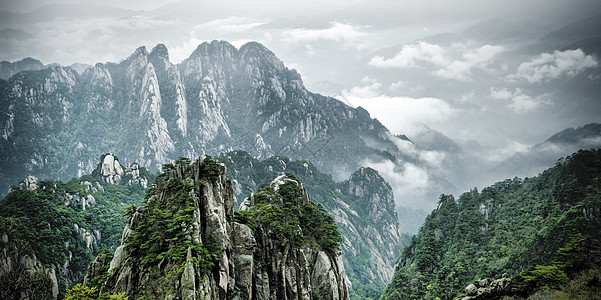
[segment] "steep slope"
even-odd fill
[[[208,157],[191,162],[187,159],[181,159],[172,164],[166,165],[155,186],[148,191],[145,206],[129,210],[130,220],[123,232],[122,242],[111,261],[100,255],[87,274],[84,285],[100,288],[100,292],[123,293],[130,298],[229,299],[349,299],[346,276],[339,252],[340,237],[330,217],[312,203],[303,185],[292,177],[280,176],[269,185],[246,199],[242,209],[234,215],[234,193],[231,181],[226,178],[225,166],[217,164]]]
[[[242,149],[258,157],[267,157],[276,153],[296,158],[310,158],[322,167],[338,165],[341,173],[349,174],[357,165],[357,157],[378,156],[378,150],[369,147],[363,139],[368,137],[390,148],[395,148],[385,136],[386,130],[378,121],[371,119],[365,110],[351,108],[337,100],[310,93],[304,87],[299,74],[286,68],[274,54],[260,44],[249,43],[237,49],[228,43],[216,41],[199,45],[190,57],[178,65],[171,64],[166,46],[159,44],[150,53],[143,47],[138,48],[131,56],[119,63],[96,64],[80,75],[68,67],[54,66],[40,71],[19,73],[4,83],[0,98],[3,113],[0,117],[2,137],[0,144],[3,155],[0,161],[4,186],[28,172],[40,177],[65,178],[92,171],[97,154],[109,150],[128,161],[135,160],[152,171],[158,171],[163,162],[183,156],[206,153],[217,153],[230,149]]]
[[[153,172],[159,171],[163,163],[181,156],[188,157],[205,154],[216,155],[239,148],[258,158],[282,155],[295,159],[312,161],[320,170],[329,172],[337,180],[348,178],[353,171],[362,166],[391,169],[394,175],[406,175],[416,168],[424,169],[431,188],[420,190],[420,194],[411,197],[435,196],[441,191],[455,190],[454,176],[407,149],[400,138],[393,135],[363,108],[353,108],[336,99],[311,93],[304,86],[300,76],[295,70],[288,69],[273,53],[260,44],[252,42],[237,48],[226,42],[215,41],[199,45],[189,58],[176,65],[170,62],[168,50],[161,43],[149,51],[144,47],[138,48],[132,55],[118,63],[97,64],[81,74],[68,67],[54,66],[38,71],[21,72],[0,83],[0,171],[0,193],[27,175],[64,180],[93,171],[98,154],[110,151],[127,161],[136,161]]]
[[[0,299],[34,299],[62,298],[67,287],[80,280],[93,256],[103,249],[114,249],[119,245],[121,231],[126,222],[121,214],[127,206],[141,203],[144,194],[145,184],[152,179],[147,171],[136,164],[121,166],[118,159],[110,154],[105,154],[92,174],[65,183],[58,181],[39,181],[30,176],[0,201],[0,230],[2,239],[0,243]],[[124,177],[115,181],[120,176]]]
[[[347,273],[352,284],[351,294],[359,296],[377,298],[385,286],[392,279],[394,263],[405,239],[398,224],[398,217],[391,187],[376,171],[370,168],[361,168],[355,171],[348,180],[336,183],[329,175],[320,172],[311,162],[295,161],[280,156],[259,160],[242,151],[233,151],[215,158],[227,166],[236,196],[240,199],[256,190],[261,184],[268,183],[272,178],[284,173],[291,173],[302,181],[315,202],[321,204],[334,218],[342,237],[342,247],[343,259]]]
[[[581,150],[534,178],[522,179],[515,178],[499,182],[480,191],[474,190],[463,194],[456,202],[452,195],[442,195],[437,208],[427,218],[419,233],[404,250],[398,261],[395,277],[386,290],[383,299],[452,299],[458,296],[468,299],[499,299],[506,295],[510,299],[522,299],[535,294],[539,297],[561,297],[572,299],[597,299],[600,291],[598,283],[601,264],[598,256],[601,239],[599,228],[601,221],[599,207],[601,196],[601,150]]]
[[[490,175],[494,175],[501,178],[518,176],[519,177],[533,176],[552,166],[557,162],[557,158],[565,156],[575,152],[581,149],[593,149],[601,147],[601,124],[591,123],[578,128],[569,128],[555,134],[543,142],[535,145],[523,153],[517,153],[499,164],[489,171]]]

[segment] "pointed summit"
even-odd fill
[[[150,55],[152,57],[159,57],[169,61],[169,53],[167,48],[164,44],[160,43],[159,43],[151,50]]]

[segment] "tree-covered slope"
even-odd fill
[[[427,218],[419,233],[404,250],[398,261],[396,273],[391,284],[387,287],[382,299],[451,299],[464,296],[468,299],[499,299],[503,296],[519,299],[534,295],[549,295],[566,298],[595,299],[601,291],[599,283],[600,274],[601,220],[601,150],[582,150],[535,177],[523,179],[516,178],[506,180],[485,188],[480,192],[473,190],[463,194],[457,201],[450,195],[441,195],[438,207]],[[493,285],[489,280],[476,281],[480,279],[505,277]]]
[[[29,177],[0,200],[0,265],[0,299],[20,299],[25,296],[34,299],[49,299],[64,296],[65,289],[71,286],[80,279],[95,255],[104,249],[114,249],[120,244],[121,232],[127,220],[122,215],[128,206],[140,204],[145,192],[145,186],[140,184],[152,179],[146,169],[136,166],[121,166],[117,158],[110,154],[105,154],[93,173],[67,182],[53,181],[36,182],[35,178]],[[123,180],[111,183],[107,182],[123,175]],[[122,170],[120,175],[116,172],[115,166]]]

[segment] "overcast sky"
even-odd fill
[[[25,57],[34,57],[45,63],[69,65],[75,63],[117,62],[127,57],[139,46],[153,47],[158,43],[164,43],[169,48],[171,60],[176,63],[188,57],[199,43],[216,39],[228,41],[238,47],[248,41],[259,41],[275,53],[287,66],[299,70],[309,90],[336,97],[353,106],[363,106],[395,134],[418,135],[426,125],[459,142],[475,140],[488,150],[489,160],[498,161],[539,142],[562,129],[601,121],[599,90],[601,83],[599,58],[577,49],[566,49],[570,36],[556,45],[536,46],[544,35],[569,24],[601,13],[601,0],[424,0],[396,1],[374,0],[339,0],[269,1],[224,0],[218,1],[178,0],[31,1],[11,0],[0,2],[0,60],[16,61]]]

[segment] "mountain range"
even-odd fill
[[[328,170],[337,181],[346,178],[357,168],[369,164],[386,164],[395,173],[409,175],[416,164],[433,171],[433,191],[456,189],[450,174],[453,169],[440,168],[440,161],[430,161],[429,157],[412,150],[415,146],[407,139],[393,135],[364,109],[351,107],[336,99],[315,94],[306,90],[298,73],[289,69],[270,51],[258,43],[249,43],[238,49],[226,42],[216,41],[199,45],[189,58],[176,65],[170,62],[166,46],[159,44],[149,52],[142,46],[120,63],[97,64],[80,74],[70,67],[54,66],[35,71],[24,71],[0,82],[2,112],[0,116],[1,132],[0,145],[3,155],[0,159],[0,187],[3,191],[27,175],[66,180],[92,171],[99,153],[112,152],[126,161],[136,161],[153,172],[158,171],[163,163],[181,156],[193,157],[205,153],[214,155],[233,150],[243,150],[258,158],[266,158],[275,154],[311,161],[322,170]]]

